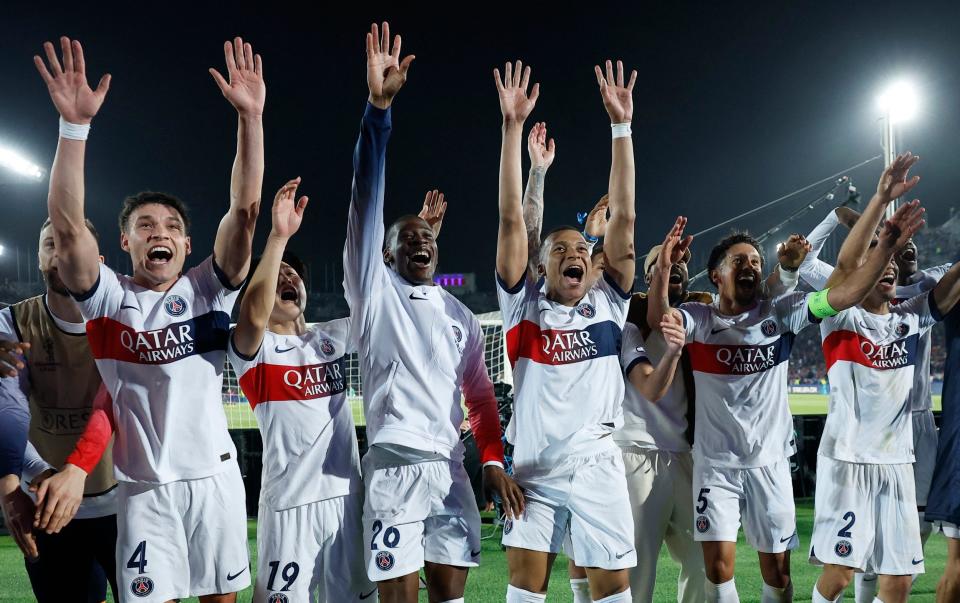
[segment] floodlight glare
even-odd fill
[[[3,245],[0,245],[0,256],[3,256],[5,251],[5,249]]]
[[[898,81],[889,86],[878,98],[878,104],[880,108],[894,123],[908,120],[916,114],[918,105],[918,99],[914,88],[908,81]]]
[[[43,175],[41,168],[18,153],[6,147],[0,147],[0,166],[4,167],[18,174],[32,178],[39,181]]]

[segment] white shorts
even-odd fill
[[[736,542],[739,529],[742,524],[746,540],[757,551],[765,553],[780,553],[797,548],[799,544],[797,533],[792,483],[788,459],[782,459],[770,465],[752,468],[723,468],[695,463],[693,477],[693,515],[694,537],[696,541],[717,541]]]
[[[251,584],[249,565],[244,485],[236,462],[231,461],[228,469],[211,477],[178,481],[160,485],[128,482],[120,482],[117,489],[118,514],[117,565],[119,595],[122,602],[159,601],[240,591]]]
[[[369,579],[376,582],[419,572],[425,561],[461,567],[474,567],[478,565],[481,550],[480,535],[480,515],[469,478],[461,463],[443,460],[401,465],[377,466],[369,461],[369,454],[364,457],[362,469],[366,493],[363,510],[364,557]]]
[[[945,521],[936,521],[933,525],[934,532],[942,532],[945,537],[956,540],[960,539],[960,527],[956,524]]]
[[[634,567],[637,563],[633,540],[634,528],[622,457],[618,447],[614,446],[597,454],[581,457],[569,457],[562,463],[548,471],[535,475],[515,475],[516,482],[525,490],[525,512],[520,520],[505,522],[502,542],[505,546],[552,553],[559,552],[569,531],[568,552],[579,566],[616,570]]]
[[[892,464],[888,465],[849,463],[818,455],[814,526],[811,541],[810,559],[812,563],[840,565],[880,575],[905,575],[924,573],[923,553],[917,516],[911,464]]]
[[[915,460],[913,466],[916,497],[918,507],[925,508],[932,482],[937,453],[938,439],[938,434],[932,410],[912,412],[912,422]]]
[[[300,601],[333,602],[366,600],[371,603],[377,599],[371,596],[376,588],[367,578],[363,557],[362,506],[362,495],[358,493],[315,502],[275,512],[261,504],[258,515],[258,568],[255,589],[254,600],[272,603],[287,603]]]

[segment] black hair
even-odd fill
[[[733,246],[742,243],[750,244],[755,248],[760,257],[762,269],[765,262],[764,254],[760,242],[745,231],[732,233],[717,243],[711,251],[708,261],[708,271],[712,271],[718,267],[725,257],[728,250]]]
[[[186,235],[190,229],[190,220],[187,208],[183,201],[176,197],[167,193],[151,191],[144,191],[128,197],[124,199],[122,208],[119,217],[119,225],[121,232],[125,232],[127,228],[130,215],[138,208],[144,205],[151,204],[158,204],[170,207],[177,211],[183,221]]]
[[[300,258],[291,251],[285,250],[282,256],[281,261],[293,268],[304,284],[305,289],[307,286],[307,271],[306,266]],[[256,256],[251,261],[247,278],[239,291],[235,307],[239,308],[253,276],[262,259],[262,256]]]
[[[567,225],[561,225],[553,228],[543,234],[541,240],[541,246],[552,235],[559,232],[571,230],[582,234],[582,230],[580,227]]]
[[[417,219],[427,221],[418,215],[410,214],[406,214],[397,218],[386,230],[383,242],[383,249],[386,250],[390,248],[392,244],[392,240],[396,237],[402,223],[412,219]]]
[[[594,245],[591,254],[591,259],[592,259],[604,251],[603,242],[599,242]]]
[[[85,224],[88,229],[94,237],[99,245],[100,239],[99,234],[93,224],[89,219],[85,219]],[[50,217],[46,218],[41,227],[41,231],[46,228],[52,224]]]

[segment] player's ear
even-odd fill
[[[103,264],[104,262],[104,257],[103,255],[99,255],[98,258],[100,263]]]
[[[130,248],[129,247],[129,240],[125,232],[121,231],[120,236],[120,241],[121,249],[126,252],[129,252]]]
[[[185,237],[185,254],[189,256],[192,250],[191,244],[191,240],[190,236],[186,236],[188,237]]]
[[[720,287],[720,283],[719,272],[716,268],[710,271],[709,276],[710,280],[714,285],[718,290]]]
[[[546,273],[546,269],[544,265],[542,263],[538,263],[537,266],[537,271],[538,277],[545,277]]]
[[[393,256],[391,252],[388,248],[383,248],[383,257],[384,263],[388,266],[392,266],[394,260]]]

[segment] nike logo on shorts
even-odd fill
[[[625,556],[632,552],[633,552],[634,549],[631,549],[623,553],[615,555],[617,559],[621,559]]]
[[[377,592],[377,588],[372,589],[369,593],[364,594],[360,594],[359,598],[360,600],[364,600],[370,597],[375,593]]]
[[[295,346],[292,346],[286,349],[281,349],[280,346],[275,346],[275,352],[278,353],[284,353],[294,349]]]
[[[722,327],[724,328],[712,329],[711,331],[711,335],[716,334],[723,331],[727,330],[731,327]]]
[[[796,536],[796,532],[785,538],[781,538],[780,541],[780,543],[785,543],[789,541],[795,536]]]
[[[922,558],[919,560],[912,559],[912,564],[914,565],[918,565],[922,563],[923,563],[924,559]]]
[[[247,569],[246,567],[245,567],[235,574],[227,574],[227,581],[231,581],[236,578],[243,574]]]
[[[482,549],[475,551],[471,551],[470,554],[471,557],[478,557],[481,553]]]

